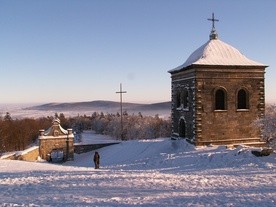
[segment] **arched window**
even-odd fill
[[[183,101],[183,107],[186,108],[188,107],[189,98],[188,100],[189,96],[188,98],[188,90],[185,88],[183,92],[183,97],[182,95]]]
[[[247,90],[241,89],[238,91],[237,98],[237,109],[247,109],[249,108],[248,99],[248,93],[245,91]]]
[[[217,91],[216,89],[215,96],[215,110],[226,110],[226,92],[222,89],[218,89]]]

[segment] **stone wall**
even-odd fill
[[[217,144],[243,143],[250,142],[259,142],[261,137],[260,130],[253,123],[256,119],[264,116],[264,68],[244,68],[242,69],[237,67],[233,68],[222,68],[214,67],[216,68],[200,69],[197,70],[196,81],[197,88],[196,93],[196,145],[203,145],[212,143]],[[214,92],[216,88],[223,88],[226,92],[227,96],[226,101],[226,110],[215,110],[214,103]],[[237,110],[237,91],[242,88],[246,88],[249,95],[249,109],[241,110]]]
[[[69,159],[73,159],[74,157],[74,146],[73,139],[68,139],[65,137],[54,137],[52,138],[40,138],[39,141],[39,153],[42,159],[48,160],[49,159],[49,155],[53,150],[57,149],[63,151],[64,155],[64,159],[68,158],[67,157],[67,151],[69,151],[68,157]]]
[[[39,148],[38,146],[36,147],[32,147],[23,151],[11,153],[11,154],[4,156],[1,157],[1,159],[8,160],[14,160],[31,161],[36,161],[38,159],[39,153]]]
[[[38,159],[39,153],[39,147],[34,147],[25,151],[28,151],[23,153],[17,157],[17,160],[28,161],[36,161]]]
[[[39,147],[37,146],[38,147],[33,147],[25,150],[25,151],[11,153],[11,154],[1,157],[1,159],[8,160],[13,160],[32,161],[37,161],[39,154]],[[93,144],[82,145],[78,144],[74,144],[74,152],[72,153],[76,153],[79,154],[88,152],[112,145],[118,144],[121,142],[116,142],[114,143]]]
[[[191,71],[183,71],[177,74],[172,74],[172,110],[172,134],[174,134],[178,136],[187,138],[191,140],[194,138],[194,116],[195,108],[194,110],[195,104],[194,106],[195,94],[195,75],[193,70]],[[179,97],[181,98],[180,103],[181,102],[180,106],[177,106],[177,101],[178,97],[177,97],[180,93],[180,96],[181,96],[184,90],[188,90],[188,94],[187,107],[183,107],[183,97]]]
[[[116,144],[119,144],[119,142],[117,143],[111,143],[95,144],[89,144],[85,145],[75,144],[74,147],[74,152],[77,154],[79,154],[88,152],[99,149],[105,147]]]
[[[175,136],[180,136],[183,125],[183,121],[184,119],[185,136],[190,141],[197,145],[220,144],[253,143],[261,143],[261,136],[260,129],[253,124],[256,119],[264,117],[265,106],[264,85],[264,74],[265,66],[217,66],[195,65],[189,67],[184,70],[176,72],[171,74],[172,84],[171,88],[172,94],[172,134]],[[226,96],[226,106],[225,110],[215,110],[215,91],[219,88],[224,89]],[[240,89],[246,89],[248,97],[248,108],[244,109],[237,109],[237,94]],[[185,88],[189,90],[189,105],[185,108],[178,106],[178,93],[184,90]]]
[[[60,152],[58,160],[64,160],[62,161],[73,160],[74,158],[74,135],[71,128],[66,130],[62,128],[60,124],[60,120],[57,118],[55,118],[52,123],[52,126],[47,130],[41,129],[39,132],[39,154],[42,159],[46,160],[50,160],[51,158],[51,153],[54,151],[58,151]]]

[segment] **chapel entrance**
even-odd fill
[[[179,137],[185,138],[186,136],[186,128],[185,121],[182,119],[180,119],[179,126]]]

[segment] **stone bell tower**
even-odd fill
[[[196,145],[206,145],[210,144],[221,145],[234,145],[238,144],[259,145],[264,144],[261,140],[261,133],[259,128],[253,124],[256,119],[264,117],[265,110],[264,77],[266,65],[260,63],[249,59],[235,48],[219,39],[214,24],[216,20],[213,15],[211,20],[213,24],[209,40],[190,55],[185,63],[169,71],[171,75],[172,115],[172,130],[173,136],[185,138]]]

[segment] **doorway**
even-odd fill
[[[186,137],[186,125],[184,119],[180,119],[179,126],[179,137],[184,138]]]

